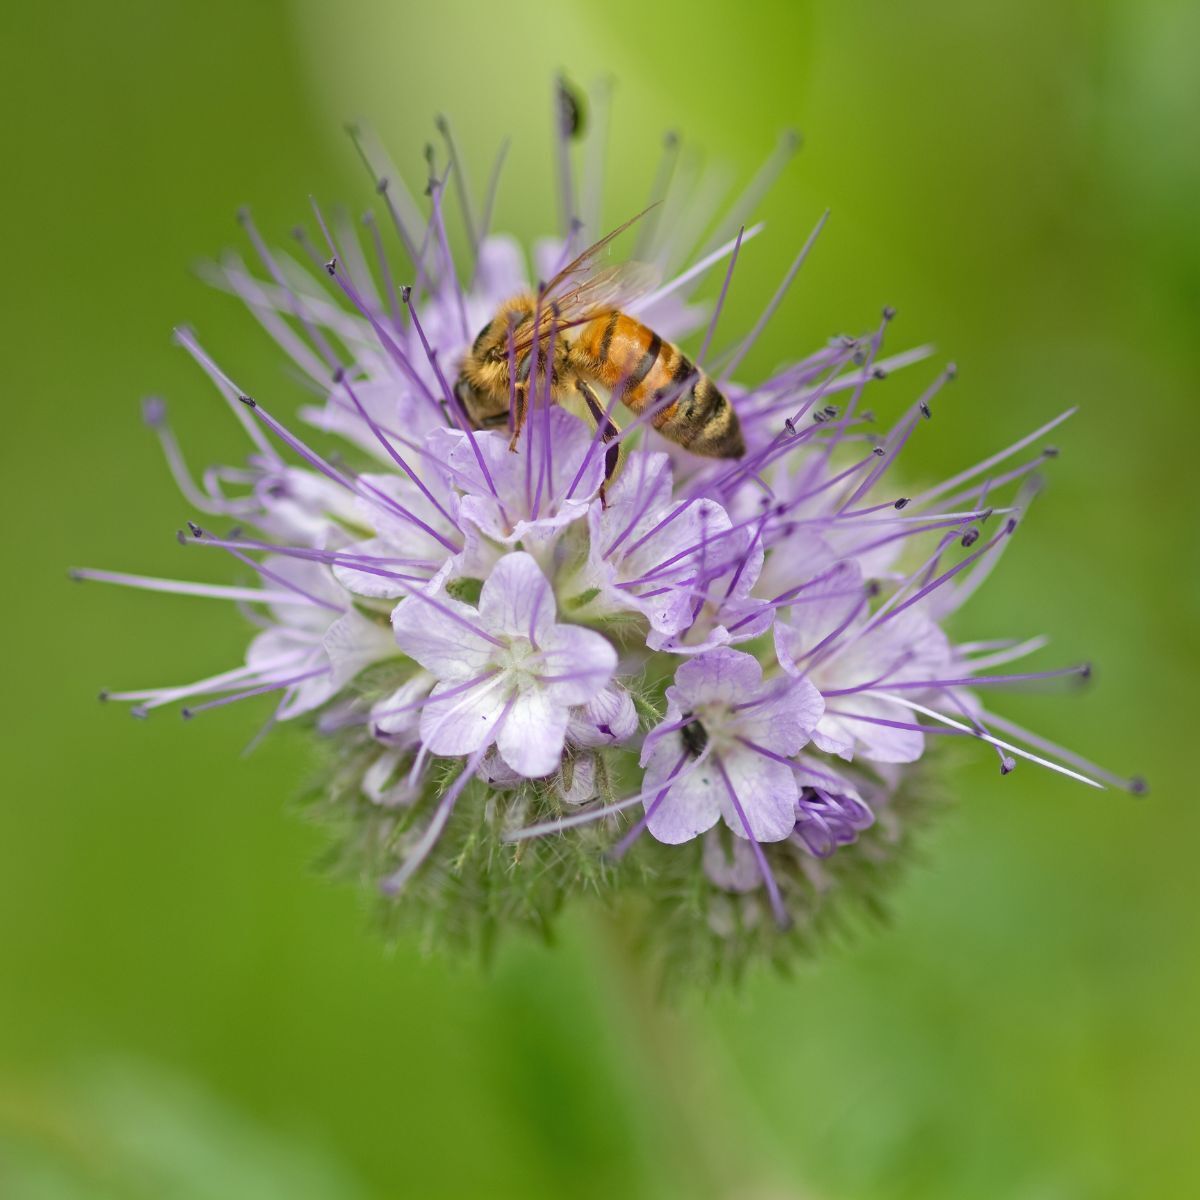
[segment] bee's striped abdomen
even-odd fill
[[[651,417],[652,424],[668,438],[697,454],[714,457],[739,457],[746,451],[737,418],[731,405],[709,378],[685,357],[678,348],[635,319],[618,311],[588,322],[581,330],[576,345],[596,376],[607,388],[622,388],[621,400],[636,413],[674,397]]]

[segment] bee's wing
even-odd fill
[[[659,280],[659,271],[652,264],[628,262],[601,269],[576,280],[570,280],[562,291],[556,294],[542,293],[536,329],[534,319],[529,319],[516,330],[514,349],[518,354],[528,350],[536,340],[548,338],[553,330],[558,332],[581,325],[629,304],[655,287]]]
[[[568,290],[572,281],[584,278],[593,273],[592,266],[614,239],[642,218],[657,205],[652,204],[611,231],[598,241],[586,249],[578,256],[564,267],[547,283],[542,286],[539,292],[539,300],[544,303],[557,294]]]

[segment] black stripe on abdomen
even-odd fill
[[[612,340],[616,325],[620,318],[620,312],[614,311],[610,316],[603,333],[598,356],[598,363],[602,366],[606,364],[610,353]]]
[[[650,373],[658,359],[663,345],[662,340],[657,334],[652,334],[650,342],[637,366],[625,383],[626,390],[631,392],[637,389]]]

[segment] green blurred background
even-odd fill
[[[1181,2],[713,4],[587,4],[177,3],[6,5],[4,251],[6,561],[3,805],[0,809],[0,1195],[6,1197],[799,1197],[814,1200],[1200,1196],[1196,1083],[1200,1070],[1200,816],[1188,770],[1200,589],[1194,480],[1200,192],[1200,8]],[[489,973],[380,945],[364,898],[313,873],[322,837],[288,806],[306,770],[302,744],[285,733],[241,759],[256,713],[226,709],[188,727],[168,715],[141,724],[94,702],[98,687],[164,683],[208,674],[240,656],[245,630],[223,605],[68,584],[65,566],[84,563],[170,575],[206,569],[173,541],[187,513],[137,412],[141,394],[166,393],[193,463],[219,462],[243,447],[218,399],[167,336],[173,322],[192,321],[229,370],[285,408],[297,395],[273,351],[232,302],[201,286],[188,266],[238,240],[234,209],[246,201],[277,238],[306,215],[308,192],[365,206],[371,197],[340,131],[344,118],[367,116],[416,178],[435,112],[451,116],[479,187],[498,138],[515,138],[497,223],[526,237],[551,227],[549,79],[562,66],[580,83],[615,79],[608,217],[623,217],[645,196],[662,130],[674,127],[741,176],[758,164],[785,125],[804,129],[807,148],[764,207],[769,230],[744,253],[725,331],[752,319],[823,207],[834,215],[802,278],[746,368],[749,375],[896,305],[895,346],[931,339],[960,363],[961,379],[907,456],[913,483],[972,461],[1074,403],[1083,411],[1056,436],[1064,455],[1000,573],[964,614],[960,634],[1051,633],[1058,661],[1095,660],[1097,683],[1082,695],[1012,697],[1007,711],[1115,767],[1150,776],[1151,797],[1093,792],[1025,766],[1004,782],[984,752],[957,776],[959,797],[896,898],[894,924],[837,947],[790,983],[772,979],[656,1014],[585,913],[571,919],[557,948],[512,942]],[[929,371],[883,387],[877,408],[894,413]]]

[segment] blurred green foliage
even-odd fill
[[[872,4],[559,3],[401,4],[77,2],[8,6],[4,14],[6,430],[4,797],[0,818],[0,1195],[19,1197],[767,1197],[1080,1200],[1200,1195],[1195,1120],[1200,1063],[1200,876],[1191,860],[1200,835],[1187,752],[1200,608],[1193,464],[1200,296],[1198,7],[1183,0]],[[99,686],[153,684],[207,674],[241,654],[241,623],[222,607],[69,585],[64,567],[83,563],[172,575],[221,570],[180,550],[171,535],[188,514],[136,414],[140,394],[163,391],[198,465],[243,452],[222,405],[167,337],[171,323],[190,320],[235,376],[288,403],[295,389],[250,321],[187,274],[187,264],[236,240],[233,211],[245,201],[277,237],[305,216],[307,192],[366,205],[370,193],[338,131],[344,117],[367,116],[414,173],[435,112],[449,114],[479,186],[498,138],[514,136],[497,222],[526,237],[551,227],[549,79],[560,66],[579,81],[614,80],[608,216],[622,218],[644,198],[662,129],[673,127],[736,175],[753,169],[785,125],[804,129],[807,149],[764,207],[769,230],[744,253],[723,330],[751,321],[824,206],[833,220],[746,370],[749,374],[897,305],[896,345],[932,339],[961,365],[961,379],[907,456],[913,482],[970,462],[1074,403],[1048,487],[999,574],[962,618],[973,637],[1048,631],[1059,661],[1096,660],[1098,680],[1084,696],[1011,698],[1013,716],[1153,783],[1150,798],[1090,792],[1024,766],[1003,782],[985,754],[955,776],[961,801],[926,842],[926,862],[897,894],[895,927],[836,950],[802,976],[656,1011],[610,933],[578,915],[557,948],[511,943],[488,974],[380,946],[361,897],[311,874],[322,840],[286,804],[308,770],[303,741],[283,733],[243,760],[255,713],[223,710],[188,728],[167,716],[140,724],[93,702]],[[885,383],[881,407],[895,411],[925,375]]]

